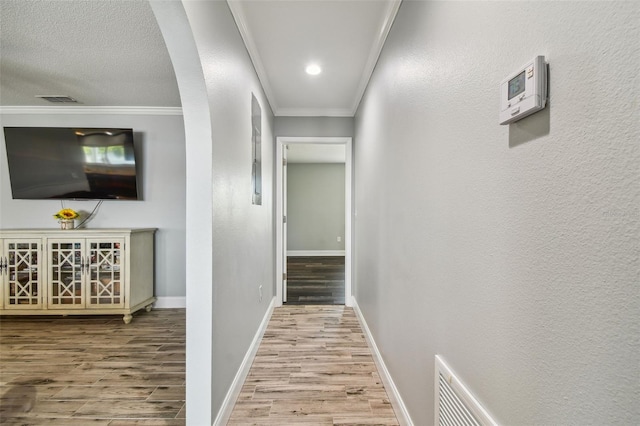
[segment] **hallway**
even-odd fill
[[[0,319],[0,415],[18,417],[17,424],[224,426],[233,414],[232,424],[398,424],[422,426],[437,424],[454,392],[501,425],[640,425],[640,48],[640,1],[374,1],[0,0],[0,265],[0,309],[10,315]],[[30,309],[53,308],[59,281],[49,247],[58,240],[73,243],[73,292],[78,308],[91,307],[92,286],[102,287],[101,274],[120,279],[120,305],[136,305],[132,297],[153,276],[154,310],[141,313],[126,327],[120,318],[74,316],[29,318]],[[290,152],[303,145],[344,146],[344,226],[317,227],[318,244],[306,244],[320,208],[298,209],[311,222],[297,223],[288,180],[322,182],[305,169],[324,169],[318,158],[296,159]],[[286,264],[287,255],[345,255],[344,305],[323,304],[340,286],[333,277],[331,290],[299,280],[314,293],[301,296]],[[153,244],[123,244],[119,268],[92,269],[88,233],[154,231]],[[75,143],[64,148],[35,137],[40,154],[10,155],[4,129],[74,129]],[[100,171],[137,183],[139,200],[80,200],[72,195],[91,188],[90,176]],[[332,206],[333,183],[299,190],[320,206]],[[81,214],[73,230],[60,230],[52,215],[63,207]],[[133,149],[103,143],[97,133],[133,133]],[[31,246],[25,269],[14,268],[13,243]],[[45,178],[44,187],[60,187],[61,199],[36,196],[35,177]],[[68,160],[91,157],[94,150],[105,153],[103,162],[68,168]],[[139,274],[141,253],[153,249],[153,267]],[[28,167],[22,162],[28,158],[41,164],[46,158],[61,167]],[[12,302],[19,283],[31,305]]]
[[[397,421],[359,323],[352,308],[341,306],[287,306],[275,309],[252,366],[230,418],[229,425],[274,424],[354,425],[358,424],[397,425]]]

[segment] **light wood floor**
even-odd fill
[[[287,261],[287,304],[299,304],[303,305],[318,304],[332,304],[337,305],[345,303],[345,256],[313,256],[309,257],[303,256],[288,256]]]
[[[361,329],[353,309],[342,306],[289,306],[275,309],[248,376],[230,419],[229,425],[294,425],[298,424],[329,425],[394,425],[398,424]]]
[[[6,316],[0,317],[0,423],[4,425],[169,425],[185,425],[185,309],[164,309],[135,314],[131,324],[125,326],[121,316],[37,317]]]
[[[185,421],[185,310],[163,310],[137,313],[131,325],[125,325],[120,316],[101,317],[0,317],[0,425],[110,425],[154,425],[183,426]],[[286,306],[275,310],[229,423],[233,425],[396,425],[397,421],[354,312],[343,306]]]

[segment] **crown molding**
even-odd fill
[[[363,73],[363,77],[357,90],[352,110],[351,116],[355,116],[355,115],[374,71],[383,48],[394,21],[403,0],[392,0],[387,3],[387,8],[383,25],[379,33],[377,38],[373,44],[365,67]]]
[[[343,117],[353,117],[356,113],[376,66],[377,62],[402,2],[402,0],[386,0],[387,6],[380,30],[371,47],[367,61],[351,107],[347,108],[317,109],[295,108],[280,108],[276,102],[273,89],[271,85],[258,50],[254,42],[254,38],[247,23],[242,0],[226,0],[244,43],[264,92],[275,116],[320,116]]]
[[[275,99],[274,93],[269,81],[267,72],[264,68],[262,60],[254,41],[253,43],[254,38],[246,22],[246,18],[242,6],[242,2],[238,0],[227,0],[227,3],[243,41],[263,90],[271,109],[275,113],[279,109]]]
[[[183,115],[182,107],[146,107],[124,106],[0,106],[0,114],[98,114],[121,115]]]

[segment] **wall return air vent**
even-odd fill
[[[48,101],[52,103],[77,103],[79,102],[75,99],[69,96],[65,95],[37,95],[34,97],[43,99]]]
[[[471,393],[457,377],[440,356],[436,354],[435,361],[435,425],[442,426],[497,426],[497,424]]]

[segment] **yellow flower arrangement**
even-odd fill
[[[76,219],[79,215],[77,212],[72,209],[68,208],[66,208],[61,210],[54,215],[54,218],[61,220],[69,220]]]

